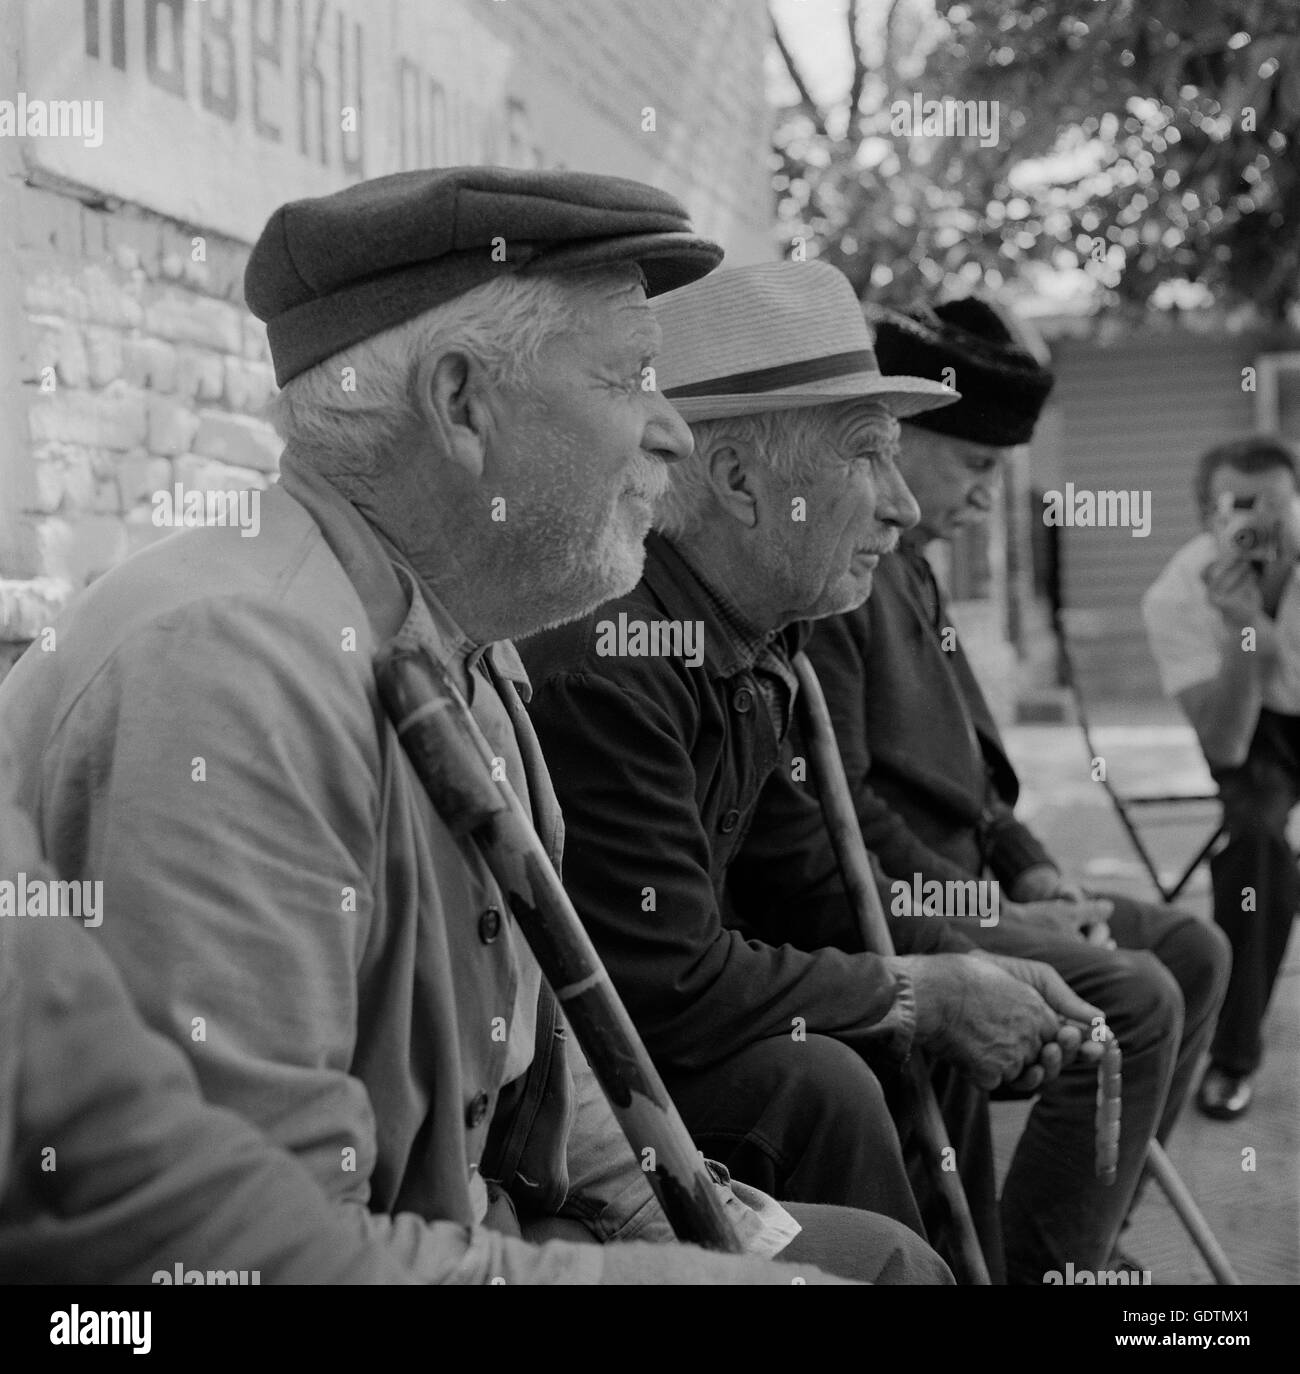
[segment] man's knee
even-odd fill
[[[856,1052],[834,1038],[815,1034],[797,1042],[783,1038],[764,1043],[760,1051],[779,1080],[779,1089],[771,1095],[809,1131],[821,1131],[831,1127],[856,1131],[867,1128],[871,1122],[888,1122],[890,1118],[884,1092],[874,1072]]]
[[[783,1261],[810,1263],[836,1276],[882,1285],[953,1285],[954,1277],[939,1255],[911,1229],[892,1219],[854,1208],[788,1203],[787,1208],[804,1229],[776,1258]]]
[[[1112,934],[1122,949],[1150,951],[1172,973],[1183,995],[1185,1020],[1192,1023],[1207,1009],[1218,1005],[1226,988],[1232,961],[1231,942],[1218,926],[1173,907],[1140,902],[1124,897],[1116,897],[1110,925]]]
[[[1195,1013],[1222,1000],[1229,978],[1232,960],[1231,942],[1219,926],[1185,915],[1169,932],[1160,948],[1160,957],[1174,975],[1183,993],[1186,1017],[1190,1020]]]
[[[1118,951],[1104,984],[1092,998],[1106,1013],[1108,1024],[1120,1040],[1121,1048],[1128,1051],[1163,1043],[1175,1048],[1181,1039],[1184,1017],[1183,995],[1178,982],[1168,968],[1150,951]]]
[[[902,1160],[895,1127],[883,1089],[874,1072],[858,1054],[834,1038],[814,1034],[799,1040],[779,1036],[751,1044],[717,1069],[687,1080],[669,1080],[668,1087],[696,1136],[718,1150],[720,1141],[747,1139],[787,1169],[806,1156],[825,1159],[870,1158],[882,1163],[892,1156]]]
[[[845,1105],[845,1098],[851,1098],[861,1109],[886,1111],[886,1105],[883,1089],[875,1074],[859,1054],[841,1042],[828,1036],[814,1035],[795,1047],[800,1079],[820,1098],[833,1102],[837,1109]]]

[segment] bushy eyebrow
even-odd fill
[[[897,420],[882,406],[878,413],[863,414],[855,417],[842,433],[841,440],[846,449],[856,451],[869,451],[873,453],[888,454],[896,458],[901,450],[901,432]]]

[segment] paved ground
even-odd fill
[[[1237,1123],[1210,1122],[1190,1107],[1171,1143],[1170,1156],[1245,1284],[1300,1283],[1300,934],[1294,934],[1265,1028],[1268,1058],[1256,1082],[1256,1100],[1250,1112]],[[1008,731],[1007,744],[1026,786],[1020,810],[1056,855],[1086,883],[1149,897],[1152,888],[1102,789],[1090,776],[1090,760],[1075,726],[1021,726]],[[1124,792],[1194,793],[1208,789],[1209,780],[1190,731],[1175,711],[1127,708],[1095,710],[1095,741],[1111,780]],[[1125,1241],[1126,1250],[1153,1272],[1154,1284],[1211,1284],[1212,1276],[1159,1189],[1150,1186]],[[1217,809],[1211,804],[1153,815],[1144,827],[1163,873],[1174,874],[1217,823]],[[1027,1110],[1016,1103],[993,1109],[999,1162],[1004,1169]],[[1209,919],[1208,869],[1201,868],[1180,903]],[[1243,1171],[1243,1149],[1255,1149],[1256,1170]]]

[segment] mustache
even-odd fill
[[[639,459],[630,468],[626,487],[642,495],[653,504],[657,504],[669,487],[670,480],[667,468],[664,464],[647,459]]]
[[[894,553],[898,548],[900,540],[898,532],[894,531],[884,539],[875,541],[864,546],[862,552],[882,556]]]

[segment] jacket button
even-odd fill
[[[467,1127],[474,1129],[480,1126],[487,1114],[489,1105],[489,1095],[484,1091],[480,1091],[471,1099],[466,1108],[465,1119]]]
[[[499,909],[494,906],[489,906],[480,916],[478,926],[481,941],[485,944],[491,944],[499,937],[501,926],[501,915]]]
[[[745,713],[751,710],[753,705],[753,693],[748,687],[741,687],[736,692],[733,699],[734,708],[739,712]]]
[[[724,833],[729,833],[733,831],[738,824],[740,817],[739,811],[733,809],[726,812],[723,816],[720,823],[720,830]]]

